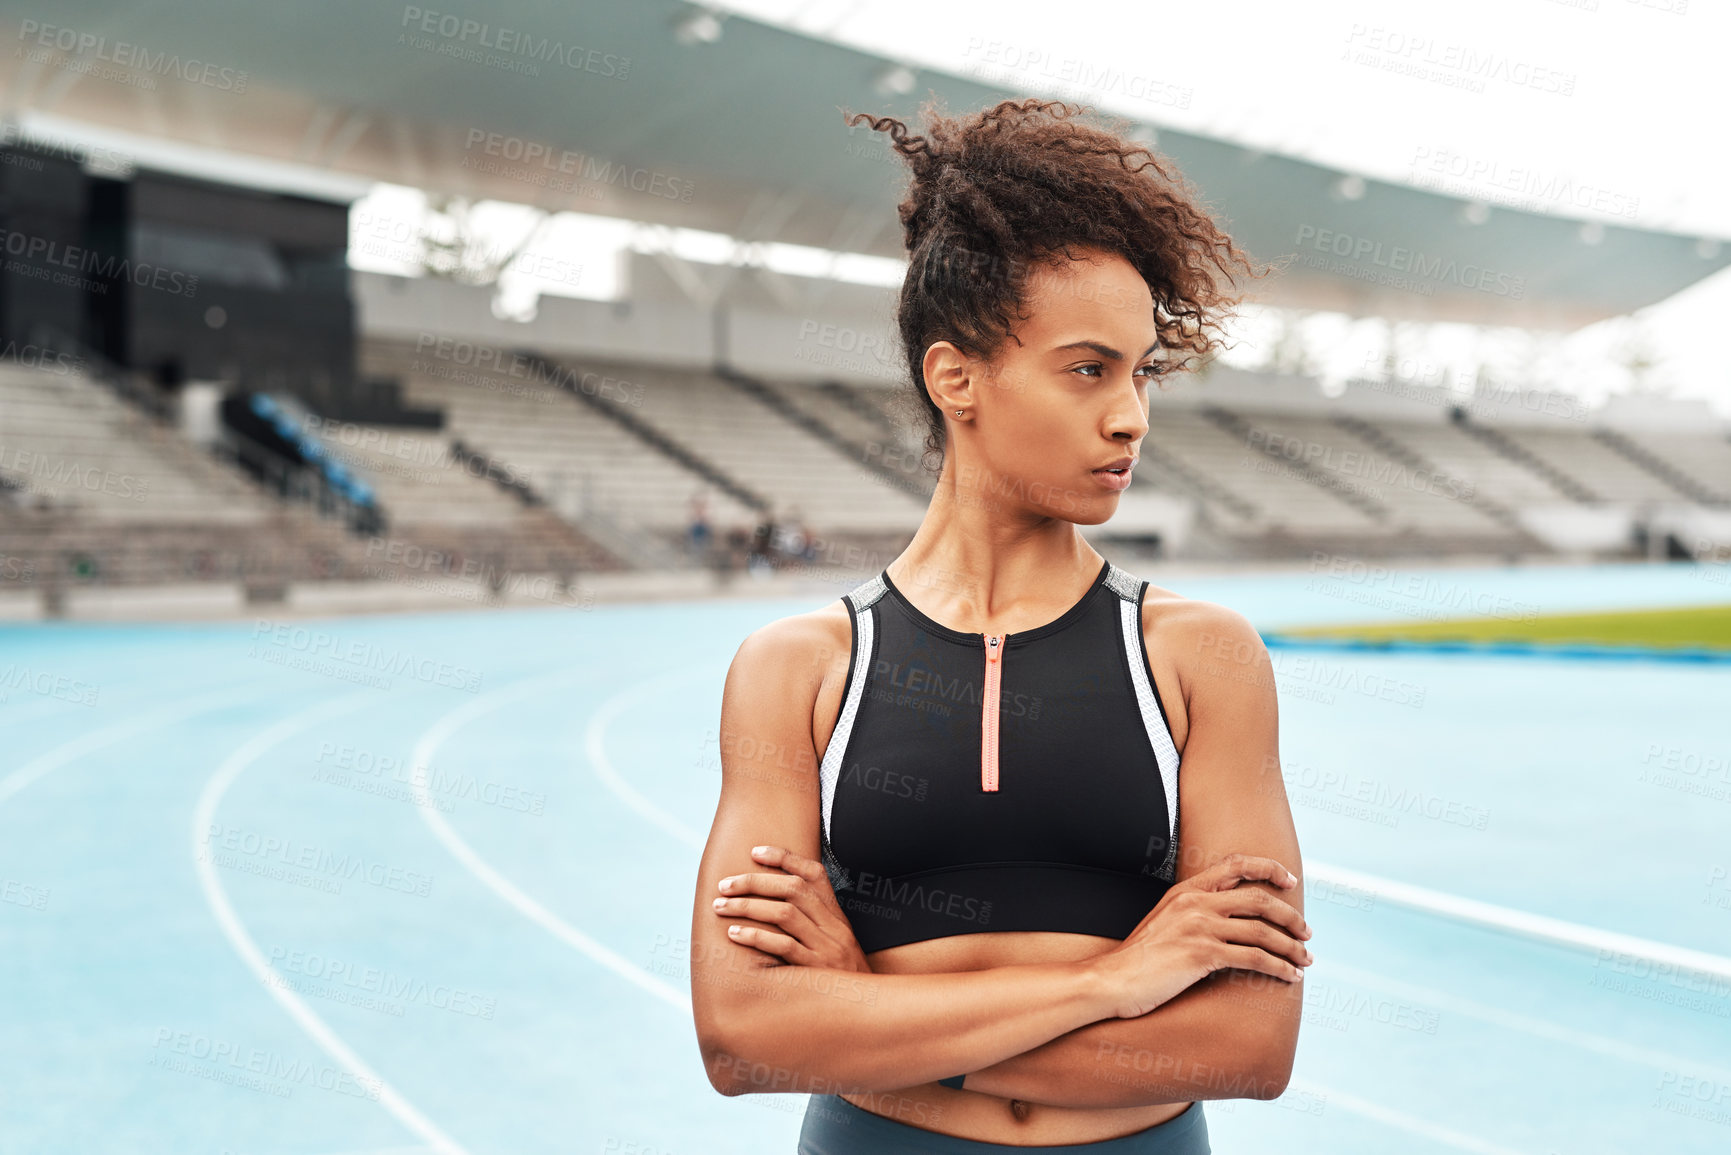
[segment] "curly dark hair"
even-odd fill
[[[1089,111],[1081,106],[1037,99],[1007,100],[966,117],[944,117],[933,97],[924,108],[925,136],[911,135],[902,120],[842,111],[849,128],[862,121],[887,134],[912,173],[898,210],[910,261],[898,301],[897,324],[911,383],[900,406],[926,430],[925,466],[937,473],[945,450],[945,419],[926,391],[922,365],[925,351],[934,341],[949,340],[970,355],[992,362],[1020,316],[1031,271],[1085,246],[1119,253],[1140,273],[1151,291],[1160,345],[1169,354],[1157,372],[1186,370],[1215,353],[1224,339],[1221,326],[1241,300],[1221,283],[1236,287],[1234,267],[1253,277],[1264,275],[1215,223],[1171,161],[1124,137],[1128,122],[1112,121],[1100,128],[1075,118]]]

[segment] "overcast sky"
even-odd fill
[[[1724,147],[1724,112],[1731,107],[1731,5],[1721,0],[1468,0],[1394,5],[1363,0],[1213,0],[1204,4],[1133,0],[1069,0],[1062,4],[1009,0],[943,3],[926,0],[723,0],[722,8],[922,66],[1003,83],[1019,78],[1028,92],[1082,99],[1103,109],[1295,155],[1373,176],[1408,182],[1437,163],[1520,182],[1522,169],[1541,187],[1571,187],[1582,203],[1537,203],[1541,211],[1731,239],[1731,152]],[[1627,371],[1616,364],[1633,342],[1646,344],[1660,359],[1648,382],[1678,395],[1707,397],[1731,417],[1731,354],[1722,335],[1731,314],[1731,275],[1723,273],[1627,321],[1597,325],[1551,347],[1548,360],[1521,363],[1593,398],[1627,385]],[[1524,82],[1477,81],[1450,63],[1466,55],[1499,57]],[[1463,357],[1480,337],[1446,327],[1432,336],[1439,360]],[[1462,196],[1507,197],[1487,176],[1448,188]],[[1366,65],[1352,49],[1414,66],[1401,71]],[[1086,71],[1113,79],[1079,90],[1062,80]]]

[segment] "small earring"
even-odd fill
[[[957,417],[963,416],[963,410],[959,409],[955,411]]]

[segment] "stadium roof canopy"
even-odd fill
[[[921,69],[735,16],[714,17],[676,0],[626,0],[578,5],[541,0],[376,5],[332,0],[274,4],[189,0],[154,7],[144,22],[134,0],[61,0],[50,8],[0,0],[0,34],[18,50],[0,57],[10,114],[37,136],[45,125],[95,127],[227,153],[269,174],[268,160],[342,176],[714,231],[748,239],[902,257],[895,206],[906,171],[879,133],[843,126],[840,108],[892,115],[911,122],[928,91],[957,113],[1026,94]],[[1731,246],[1700,238],[1519,210],[1358,176],[1297,159],[1148,124],[1158,150],[1172,158],[1256,259],[1295,258],[1253,296],[1268,303],[1402,319],[1569,329],[1657,302],[1731,263]],[[138,146],[137,162],[162,167],[156,153]],[[264,183],[295,184],[284,167]]]

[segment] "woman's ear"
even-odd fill
[[[980,370],[979,363],[969,357],[950,341],[938,341],[928,347],[922,362],[922,369],[928,395],[941,412],[948,416],[960,408],[965,412],[971,408],[976,398],[973,378]]]

